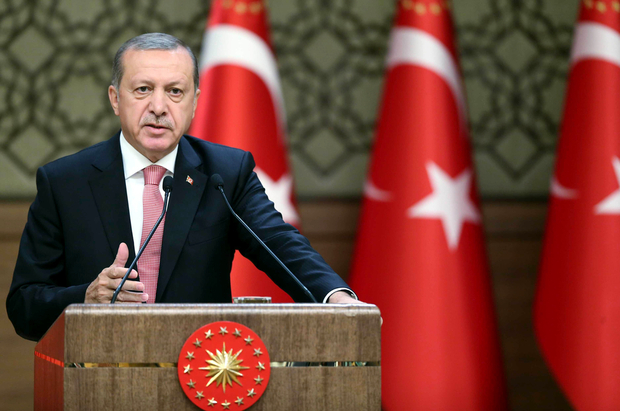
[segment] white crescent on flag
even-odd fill
[[[597,23],[579,23],[575,31],[575,38],[571,54],[571,64],[574,65],[581,60],[592,59],[601,59],[616,65],[620,67],[620,34],[613,29],[605,25]]]
[[[574,40],[571,55],[571,65],[573,66],[582,60],[595,59],[603,60],[616,65],[620,67],[620,34],[606,25],[587,22],[589,23],[579,23],[575,31]],[[563,199],[571,199],[578,198],[579,191],[565,187],[553,175],[550,189],[551,195]],[[596,213],[602,213],[604,209],[600,204],[596,209]]]
[[[373,181],[369,179],[364,183],[364,195],[368,198],[376,201],[387,202],[392,199],[392,195],[390,192],[381,189],[374,185]]]
[[[389,50],[386,63],[387,69],[402,64],[410,64],[423,67],[434,72],[443,79],[451,90],[456,101],[459,113],[459,117],[463,126],[467,124],[467,108],[458,66],[453,56],[443,43],[433,36],[426,32],[418,29],[406,27],[397,27],[392,30]]]
[[[280,135],[284,137],[286,128],[286,120],[284,104],[275,57],[271,49],[263,39],[253,32],[238,26],[222,24],[207,29],[203,39],[203,45],[201,53],[200,72],[204,73],[216,66],[225,65],[234,65],[247,69],[256,75],[262,80],[269,91],[281,131]],[[293,180],[290,172],[283,175],[278,181],[274,181],[267,173],[256,167],[256,172],[263,185],[268,196],[274,203],[286,222],[293,224],[299,223],[299,216],[291,200],[291,196],[293,188]]]
[[[250,31],[234,25],[220,24],[205,31],[201,53],[200,72],[204,73],[214,66],[230,64],[240,66],[254,73],[263,80],[270,93],[282,130],[285,130],[285,110],[275,57],[269,47],[262,38]]]
[[[551,195],[563,199],[573,199],[578,197],[578,190],[568,188],[562,185],[554,175],[551,181],[551,187],[550,189]]]

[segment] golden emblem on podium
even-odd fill
[[[268,352],[263,342],[257,334],[243,324],[226,321],[221,321],[208,324],[200,328],[188,337],[179,354],[178,367],[178,374],[181,387],[192,403],[204,410],[216,410],[233,409],[241,411],[249,408],[257,402],[266,389],[270,374],[270,361]]]

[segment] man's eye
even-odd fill
[[[182,90],[177,88],[172,88],[170,91],[171,94],[177,96],[182,94]]]
[[[145,93],[148,92],[149,88],[146,86],[142,86],[138,88],[137,91],[141,93]]]

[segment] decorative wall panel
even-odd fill
[[[455,2],[455,14],[457,18],[462,63],[469,103],[471,132],[475,149],[475,157],[480,188],[483,196],[540,197],[547,193],[554,160],[555,147],[562,106],[573,27],[576,19],[577,1],[539,0],[498,0],[489,2],[482,13],[477,14],[462,2]]]
[[[32,197],[35,192],[34,177],[38,166],[109,137],[120,126],[106,99],[112,60],[116,48],[130,37],[144,32],[161,31],[178,36],[198,52],[210,3],[204,0],[103,0],[97,1],[65,0],[1,0],[0,5],[0,179],[0,198]],[[367,166],[383,78],[383,67],[395,4],[387,0],[270,0],[269,5],[275,46],[278,55],[288,118],[291,153],[299,197],[322,197],[343,198],[360,196]],[[480,190],[485,197],[538,197],[545,196],[552,165],[577,0],[457,0],[454,7],[467,92]]]

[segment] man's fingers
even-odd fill
[[[143,283],[136,281],[126,281],[122,287],[122,291],[138,292],[142,292],[146,289]],[[115,289],[117,288],[120,283],[120,280],[114,282],[116,285]]]
[[[117,302],[130,302],[141,303],[148,300],[148,294],[142,293],[134,293],[126,291],[123,291],[119,293],[117,298]]]
[[[104,270],[104,273],[109,277],[114,279],[118,279],[123,277],[126,273],[127,269],[123,267],[109,267],[108,269]],[[137,278],[138,275],[136,271],[134,270],[133,269],[128,278]]]
[[[87,288],[85,298],[85,303],[109,303],[112,297],[113,291],[117,288],[121,281],[127,270],[124,266],[128,256],[128,250],[126,244],[121,243],[114,263],[109,267],[105,268]],[[127,291],[122,291],[119,295],[118,301],[134,301],[138,302],[145,301],[149,297],[143,297],[144,285],[136,281],[126,281],[122,289]],[[135,279],[139,276],[136,270],[132,270],[128,278]],[[120,298],[121,293],[132,294],[132,291],[135,296]]]
[[[105,268],[93,282],[89,286],[86,292],[85,303],[109,303],[112,297],[113,292],[120,284],[127,271],[124,267],[128,258],[128,249],[126,243],[120,243],[115,260],[110,267]],[[145,285],[137,281],[126,281],[117,297],[117,301],[122,302],[133,302],[140,303],[148,300],[148,295],[144,293]],[[131,279],[135,279],[139,276],[136,270],[132,270],[127,278]]]
[[[129,255],[128,246],[124,243],[120,243],[115,260],[112,265],[111,267],[124,267],[128,259]]]

